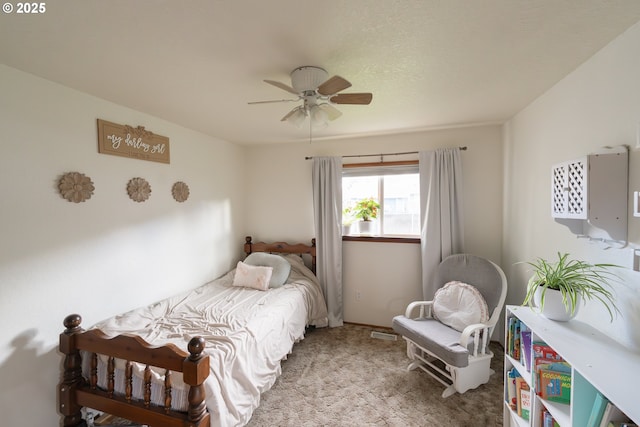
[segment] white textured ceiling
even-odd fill
[[[2,63],[125,106],[130,107],[228,141],[246,144],[289,142],[309,139],[309,127],[297,128],[279,121],[296,103],[248,105],[249,101],[291,98],[289,93],[263,82],[264,78],[290,84],[289,72],[300,65],[316,65],[345,78],[354,85],[346,92],[373,92],[373,102],[368,106],[338,105],[343,115],[323,130],[314,130],[314,139],[401,132],[449,126],[505,121],[640,19],[640,0],[188,0],[49,0],[44,15],[0,14],[0,58]]]

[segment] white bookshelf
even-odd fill
[[[533,340],[543,341],[565,359],[572,367],[572,379],[571,404],[565,404],[546,401],[536,396],[531,375],[521,363],[508,355],[505,348],[504,373],[504,427],[541,427],[539,415],[543,406],[552,414],[561,427],[585,427],[593,406],[593,402],[598,391],[614,404],[636,423],[640,425],[640,402],[637,389],[640,376],[640,353],[627,348],[585,323],[574,319],[568,322],[550,321],[527,307],[517,306],[507,306],[505,318],[505,338],[507,334],[509,318],[516,317],[532,331]],[[507,373],[512,367],[516,368],[532,389],[532,402],[531,415],[528,421],[521,418],[507,404]]]

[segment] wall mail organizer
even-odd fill
[[[107,154],[170,164],[170,151],[169,138],[164,136],[157,135],[147,130],[141,126],[135,128],[128,125],[121,125],[104,120],[98,119],[98,149],[99,153]]]
[[[605,242],[618,242],[624,246],[627,240],[628,161],[628,148],[624,146],[601,154],[591,154],[577,159],[552,165],[551,211],[552,217],[558,222],[567,226],[579,237],[588,237],[593,240]]]
[[[95,189],[93,182],[88,176],[78,172],[69,172],[62,175],[58,183],[58,190],[63,198],[70,202],[78,203],[83,202],[91,198]]]

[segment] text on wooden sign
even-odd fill
[[[166,163],[170,163],[170,155],[169,138],[152,133],[141,126],[134,128],[127,125],[121,125],[103,120],[98,119],[98,149],[99,153],[108,154],[151,161]]]

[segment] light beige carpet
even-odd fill
[[[493,427],[502,425],[503,367],[503,351],[500,345],[492,343],[493,358],[492,368],[496,371],[489,383],[472,390],[443,399],[440,395],[445,387],[421,370],[407,371],[406,342],[398,336],[397,342],[370,338],[372,328],[354,325],[346,325],[338,328],[309,329],[304,340],[295,345],[292,354],[282,364],[282,374],[272,388],[265,393],[248,426],[252,427],[275,426],[404,426]]]

